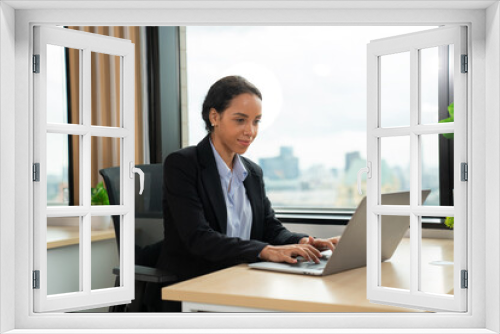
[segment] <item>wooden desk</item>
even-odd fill
[[[79,244],[79,226],[47,226],[47,249],[50,249]],[[91,230],[91,240],[92,242],[111,239],[115,238],[114,228],[112,226],[108,229],[104,230]]]
[[[250,269],[245,263],[163,288],[161,299],[183,301],[183,311],[247,312],[256,311],[315,312],[418,312],[420,311],[370,303],[366,298],[366,267],[355,269],[332,275],[319,277],[272,272]],[[453,239],[424,239],[422,249],[422,270],[424,277],[431,276],[430,281],[425,279],[432,292],[448,293],[452,291],[453,283],[453,266],[448,264],[440,265],[431,264],[432,261],[452,261]],[[398,281],[398,277],[404,281],[409,274],[409,239],[404,239],[391,260],[382,264],[382,272],[389,277],[382,280],[388,286],[406,287],[409,283]]]

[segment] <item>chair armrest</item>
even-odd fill
[[[135,265],[135,280],[137,281],[159,283],[173,283],[177,281],[177,276],[166,271],[160,269],[144,266],[139,265]],[[113,269],[113,274],[120,276],[120,269],[121,268],[117,267]]]

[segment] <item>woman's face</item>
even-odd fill
[[[221,113],[217,113],[213,108],[210,113],[210,120],[214,127],[212,138],[214,145],[220,154],[232,159],[233,153],[244,154],[257,135],[259,123],[262,115],[262,105],[261,101],[256,95],[245,93],[234,97],[226,110]]]

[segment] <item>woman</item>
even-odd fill
[[[217,81],[209,90],[203,104],[202,115],[208,134],[197,146],[187,147],[171,154],[166,159],[164,165],[163,203],[164,219],[164,243],[158,266],[175,274],[182,280],[187,279],[240,263],[256,262],[261,260],[268,261],[295,263],[299,255],[310,261],[319,262],[320,250],[329,249],[333,251],[338,238],[316,239],[309,236],[288,231],[275,216],[265,192],[261,167],[242,156],[256,137],[262,114],[262,95],[255,86],[240,76],[228,76]]]

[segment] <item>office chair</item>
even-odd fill
[[[131,304],[123,305],[111,306],[109,312],[124,312],[157,311],[144,304],[143,297],[148,284],[158,285],[155,290],[161,291],[161,287],[167,285],[171,284],[177,281],[177,277],[166,271],[154,268],[158,258],[161,248],[161,241],[155,244],[144,247],[135,245],[135,298]],[[137,165],[144,173],[144,191],[141,196],[137,190],[135,193],[135,218],[141,218],[160,219],[163,217],[162,206],[162,188],[163,170],[161,162],[160,164],[141,165]],[[120,167],[111,167],[99,171],[103,178],[108,194],[110,205],[118,205],[120,197]],[[118,250],[118,255],[120,252],[120,216],[112,216]],[[120,281],[120,268],[114,268],[112,273],[116,275],[115,286],[118,286]],[[136,189],[139,189],[138,182],[139,178],[135,177]]]

